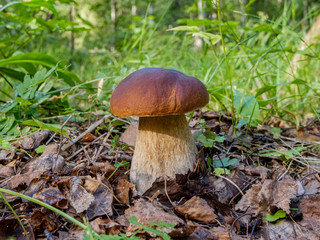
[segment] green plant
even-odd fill
[[[282,210],[278,210],[277,212],[272,215],[270,214],[264,214],[264,217],[266,221],[270,222],[274,222],[278,220],[286,217],[287,216],[286,212]]]
[[[18,220],[22,224],[15,212],[10,205],[3,196],[2,193],[5,193],[13,195],[30,201],[48,209],[60,215],[86,231],[83,239],[88,240],[97,240],[102,239],[100,240],[125,239],[131,239],[133,240],[138,239],[142,239],[135,236],[142,230],[151,232],[157,235],[162,237],[163,239],[167,240],[171,239],[169,235],[158,230],[153,227],[167,228],[169,229],[175,226],[175,224],[164,222],[158,221],[160,222],[150,222],[148,225],[144,226],[137,221],[136,217],[132,216],[132,217],[128,219],[130,223],[137,225],[139,229],[135,231],[135,233],[129,237],[122,233],[118,235],[111,236],[113,235],[99,235],[93,231],[91,227],[87,224],[84,224],[69,215],[58,209],[48,204],[34,198],[9,190],[0,187],[0,196],[13,212]]]

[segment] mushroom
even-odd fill
[[[134,72],[121,81],[114,91],[111,97],[110,104],[112,113],[120,117],[133,116],[139,116],[139,122],[138,133],[133,157],[131,165],[130,176],[131,182],[135,184],[138,194],[142,194],[148,190],[157,178],[162,177],[166,179],[175,178],[176,174],[186,174],[194,169],[197,150],[185,116],[184,114],[206,105],[209,100],[209,95],[204,85],[197,79],[174,70],[158,68],[144,68]]]

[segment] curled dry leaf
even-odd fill
[[[138,132],[138,122],[134,121],[132,121],[128,128],[127,128],[121,136],[119,140],[124,143],[130,146],[135,146]]]
[[[4,163],[5,164],[11,161],[11,159],[12,161],[15,155],[15,152],[13,151],[0,150],[0,163]]]
[[[112,207],[113,201],[113,192],[111,187],[101,183],[93,194],[94,199],[91,203],[87,209],[87,216],[90,220],[91,219],[98,216],[106,215],[110,216],[113,215]]]
[[[85,188],[81,185],[82,183],[81,179],[77,177],[73,177],[70,181],[70,192],[68,195],[68,199],[71,205],[76,211],[78,213],[80,213],[88,209],[90,205],[94,200],[95,199],[93,195],[87,192]]]
[[[90,132],[86,134],[81,140],[81,142],[92,142],[95,138],[95,136],[91,133]]]
[[[214,212],[214,211],[208,204],[205,200],[197,196],[194,196],[189,200],[182,205],[176,207],[176,210],[181,214],[187,217],[188,218],[207,223],[214,223],[218,222],[216,220],[217,216]]]
[[[119,201],[120,204],[129,205],[129,197],[130,191],[135,189],[135,185],[131,183],[125,179],[120,179],[117,184],[115,192],[116,192],[116,196]]]
[[[45,171],[50,170],[54,172],[55,173],[61,171],[64,165],[64,159],[62,156],[58,155],[44,155],[46,156],[41,156],[37,158],[32,159],[31,161],[27,163],[21,174],[19,174],[13,177],[8,181],[7,186],[12,189],[16,188],[20,185],[24,184],[29,185],[32,180],[36,178],[39,178]]]
[[[125,210],[125,215],[128,219],[133,216],[135,216],[138,222],[144,225],[148,225],[151,222],[158,222],[159,221],[176,224],[175,225],[174,229],[160,228],[157,227],[157,230],[168,234],[173,237],[184,237],[188,236],[193,233],[194,227],[192,226],[186,225],[183,220],[178,217],[169,211],[165,211],[163,206],[157,201],[150,202],[144,199],[140,198],[129,209]],[[140,227],[130,223],[130,224],[127,230],[127,235],[132,235]],[[152,236],[155,236],[151,233],[148,233]]]
[[[89,222],[90,225],[94,231],[95,232],[99,234],[105,234],[106,232],[104,226],[106,223],[107,219],[103,219],[100,217],[95,219],[94,220]]]
[[[46,188],[41,191],[34,194],[33,197],[46,203],[53,206],[57,207],[61,209],[66,209],[68,206],[68,201],[64,195],[62,194],[58,188]]]
[[[285,211],[289,214],[290,212],[290,199],[296,197],[298,190],[298,184],[290,177],[288,176],[280,181],[272,180],[265,180],[262,185],[259,183],[252,186],[241,199],[236,205],[236,210],[258,213],[261,212],[270,210],[270,206],[274,206]]]
[[[12,167],[8,167],[6,166],[0,165],[0,180],[1,178],[5,179],[10,177],[14,175],[14,172]]]

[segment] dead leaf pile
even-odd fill
[[[67,130],[73,141],[62,138],[46,129],[12,144],[16,149],[0,150],[0,186],[35,198],[61,210],[79,221],[85,219],[96,233],[116,235],[121,234],[127,238],[133,236],[145,239],[160,239],[159,232],[175,239],[320,239],[320,213],[318,209],[320,202],[320,148],[317,144],[320,125],[318,121],[313,121],[294,133],[289,123],[274,120],[267,125],[262,125],[248,131],[245,126],[234,131],[231,114],[216,112],[196,112],[190,122],[191,131],[196,135],[200,131],[210,131],[215,134],[208,135],[223,137],[224,142],[217,142],[210,148],[200,141],[196,142],[199,152],[197,158],[198,170],[187,175],[177,175],[175,179],[165,180],[159,178],[143,196],[137,195],[134,184],[129,182],[129,166],[119,164],[131,161],[137,133],[137,122],[129,126],[127,122],[109,117],[108,122],[116,124],[97,129],[104,121],[78,127],[78,123],[71,123],[70,127],[78,128],[80,132]],[[23,199],[4,194],[26,227],[30,239],[81,239],[85,231],[53,212]],[[22,229],[10,210],[5,204],[0,204],[0,239],[7,239],[10,235],[20,239],[27,239]],[[268,222],[266,216],[274,216],[279,211],[283,211],[285,216]],[[42,154],[38,154],[35,149],[46,143],[46,147]],[[213,173],[217,165],[222,169],[222,173]],[[167,223],[171,223],[173,227],[165,227]],[[302,138],[308,134],[314,137]],[[283,134],[276,135],[281,130]],[[228,165],[230,159],[232,164]]]

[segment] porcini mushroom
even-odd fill
[[[111,110],[113,114],[121,117],[130,116],[139,116],[139,122],[138,134],[131,166],[130,175],[131,182],[135,184],[138,194],[142,194],[151,187],[153,182],[159,177],[170,178],[175,178],[176,174],[185,174],[193,170],[197,151],[191,132],[184,114],[204,106],[208,103],[209,99],[208,93],[201,81],[191,76],[186,75],[177,71],[159,68],[144,68],[134,72],[121,81],[112,94],[110,104]]]

